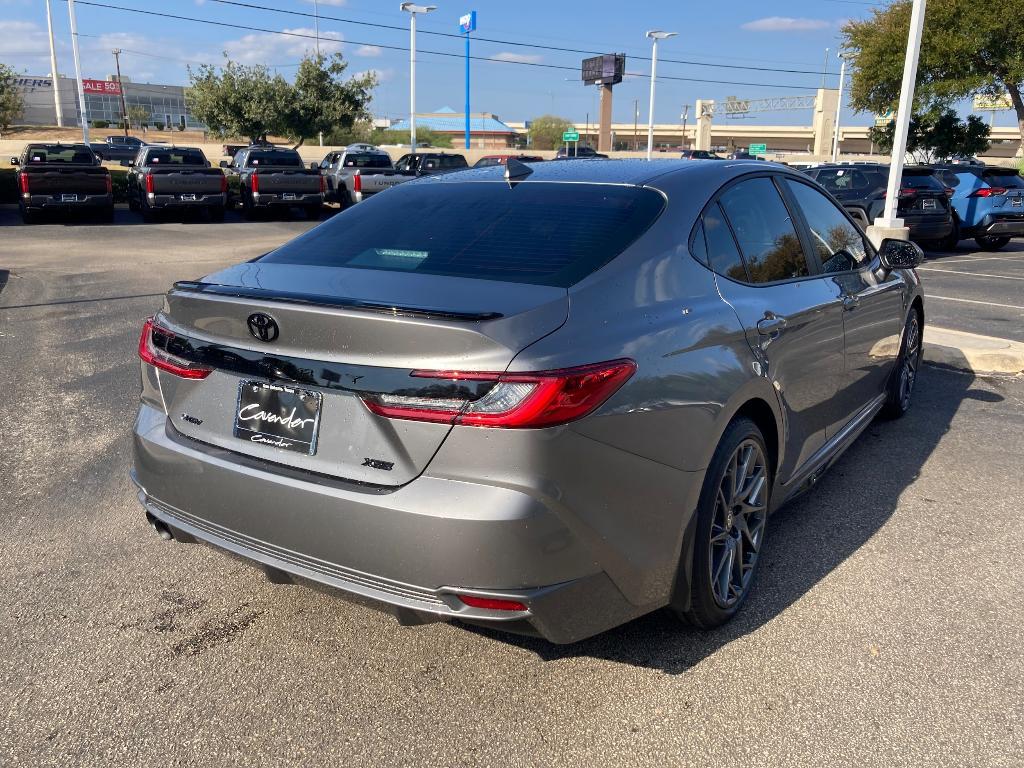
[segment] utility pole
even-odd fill
[[[634,151],[638,151],[639,147],[638,140],[638,129],[639,109],[638,105],[640,100],[636,99],[634,101]]]
[[[318,0],[314,0],[314,13],[315,35],[315,49],[318,67],[320,64],[320,48],[319,25],[318,4]],[[319,130],[318,135],[319,146],[323,147],[323,132]]]
[[[57,65],[52,21],[51,14],[50,0],[46,0],[46,11],[50,48],[51,75],[53,83],[53,90],[55,107],[56,121],[58,127],[63,127],[63,119],[60,99],[59,84],[59,75]]]
[[[832,163],[837,162],[839,153],[839,136],[841,112],[843,101],[843,92],[845,73],[847,62],[853,58],[849,52],[840,52],[841,65],[838,88],[839,92],[834,123],[834,135],[832,151]]]
[[[68,6],[73,48],[73,56],[76,74],[80,115],[83,143],[89,144],[89,133],[83,82],[82,78],[80,60],[76,17],[74,4],[74,0],[67,0]]]
[[[687,121],[688,117],[689,105],[684,105],[683,109],[682,118],[682,126],[681,149],[686,149],[686,131]]]
[[[121,49],[113,49],[112,52],[115,58],[116,73],[120,95],[120,99],[122,108],[122,126],[124,131],[124,135],[127,136],[129,132],[128,125],[128,119],[127,110],[119,62],[119,56],[122,52]]]
[[[821,87],[823,90],[826,86],[827,69],[829,57],[830,49],[826,48],[825,50],[822,75]]]
[[[410,13],[410,136],[411,152],[414,157],[417,153],[416,124],[415,94],[416,88],[416,16],[421,13],[425,14],[437,9],[434,5],[424,6],[417,5],[411,2],[402,2],[399,9]]]
[[[648,120],[648,130],[646,160],[652,160],[654,132],[653,116],[655,103],[655,90],[657,55],[657,45],[659,40],[666,39],[677,35],[679,33],[657,30],[651,30],[646,32],[646,37],[652,40],[652,51],[650,85],[650,96]]]
[[[476,11],[472,11],[459,17],[459,32],[465,35],[465,91],[464,124],[464,145],[467,150],[471,148],[471,116],[470,93],[470,34],[476,30]]]

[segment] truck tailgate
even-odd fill
[[[223,175],[218,169],[197,168],[195,169],[161,169],[150,171],[153,176],[154,192],[159,195],[204,194],[216,194],[221,192]]]
[[[75,193],[89,195],[100,195],[108,193],[108,180],[109,174],[106,169],[98,167],[58,168],[38,168],[26,167],[23,172],[27,173],[32,195],[51,195],[65,193]]]
[[[288,193],[311,194],[319,193],[321,189],[320,172],[306,169],[282,170],[265,169],[261,168],[257,173],[260,193]]]

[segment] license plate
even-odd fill
[[[1020,207],[1024,206],[1024,198],[1020,197],[1011,198],[1011,205],[1014,207]]]
[[[937,207],[937,201],[933,199],[922,199],[922,209],[927,210],[935,210]]]
[[[233,435],[249,442],[310,455],[315,454],[322,395],[316,392],[280,385],[243,380],[239,386],[239,390]]]
[[[179,197],[184,201],[194,201],[198,198],[196,194],[183,194]]]
[[[62,202],[78,202],[78,194],[62,194],[61,198]]]
[[[282,193],[282,199],[287,200],[294,200],[299,196],[295,193]]]

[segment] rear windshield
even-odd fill
[[[42,163],[91,164],[95,163],[95,157],[90,148],[83,145],[39,145],[29,147],[26,158],[27,164]]]
[[[991,186],[1010,188],[1024,188],[1024,179],[1022,179],[1018,172],[1012,169],[994,169],[985,171],[982,176],[983,180]]]
[[[410,184],[399,186],[356,206],[261,258],[264,262],[371,269],[569,287],[616,257],[653,223],[665,204],[661,195],[649,189],[606,185],[567,185],[547,182],[521,183],[512,188],[503,182],[452,184]]]
[[[934,190],[945,190],[944,184],[939,181],[932,169],[904,169],[901,181],[903,187],[908,188]]]
[[[387,154],[373,153],[349,153],[344,156],[343,167],[364,168],[392,168],[391,158]]]
[[[303,167],[303,163],[298,153],[293,150],[258,150],[250,152],[247,161],[247,166],[273,166],[296,167]]]
[[[147,156],[146,160],[148,164],[155,165],[196,165],[203,166],[207,163],[205,157],[200,150],[192,149],[175,149],[163,151],[151,151]]]

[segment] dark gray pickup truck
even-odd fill
[[[196,148],[151,145],[143,147],[133,161],[122,161],[122,165],[130,168],[127,181],[127,196],[130,209],[140,212],[144,220],[150,221],[158,211],[171,209],[182,210],[188,209],[206,211],[211,221],[223,221],[227,198],[227,179],[221,169],[211,167],[202,151]]]
[[[103,221],[112,221],[114,213],[114,207],[110,172],[101,165],[89,146],[81,144],[34,143],[26,145],[20,157],[11,157],[11,164],[18,167],[17,176],[19,207],[24,223],[33,223],[42,212],[51,210],[66,211],[81,209],[92,211]]]
[[[132,136],[109,136],[102,142],[91,143],[90,146],[96,156],[102,161],[119,161],[132,159],[145,143],[136,137]]]
[[[230,163],[222,163],[229,173],[237,177],[239,185],[238,193],[244,215],[249,219],[260,209],[301,207],[311,219],[319,218],[324,200],[325,182],[318,170],[313,170],[306,167],[297,151],[293,149],[256,145],[237,151]]]

